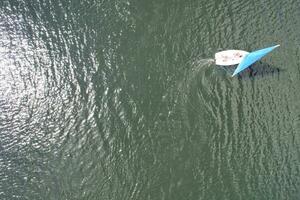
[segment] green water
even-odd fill
[[[300,199],[300,193],[300,4],[299,0],[276,1],[272,0],[206,0],[23,0],[0,0],[0,199],[29,199],[135,200],[154,200],[158,199],[183,200],[218,199],[222,200],[245,199]],[[241,49],[250,51],[275,44],[282,45],[256,65],[254,76],[245,71],[240,77],[231,78],[230,73],[214,65],[212,58],[217,51],[227,49]]]

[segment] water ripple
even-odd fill
[[[95,0],[74,1],[52,0],[42,1],[2,0],[0,4],[0,130],[0,199],[228,199],[297,199],[299,192],[299,113],[299,48],[299,5],[297,1],[201,1],[187,0],[147,1]],[[240,77],[230,78],[233,69],[216,67],[211,58],[216,51],[230,48],[252,50],[275,43],[281,43],[281,49],[254,65],[253,75],[245,71]]]

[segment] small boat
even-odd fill
[[[281,45],[276,45],[271,47],[270,47],[254,51],[255,52],[248,52],[240,50],[228,50],[219,52],[215,54],[215,57],[216,65],[226,66],[235,65],[239,64],[232,75],[232,77],[249,67],[257,61],[261,59],[261,58],[265,56],[276,48],[280,46]]]
[[[245,51],[239,50],[224,50],[226,51],[222,51],[215,54],[215,57],[216,65],[225,66],[231,66],[239,64],[246,55],[250,53]]]

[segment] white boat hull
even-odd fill
[[[239,64],[247,54],[249,54],[250,53],[242,50],[224,50],[226,51],[217,52],[215,55],[215,59],[216,65],[224,66],[228,66],[235,65]]]

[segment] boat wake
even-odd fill
[[[215,67],[214,59],[200,59],[191,62],[188,64],[189,68],[185,73],[184,78],[178,87],[180,96],[180,104],[182,116],[185,122],[186,126],[193,129],[193,127],[201,125],[205,126],[205,119],[209,119],[205,115],[212,110],[211,105],[215,96],[214,92],[214,85],[221,80],[224,80],[224,76],[221,74],[225,75],[224,71],[220,71],[224,73],[219,72]],[[193,122],[197,121],[197,125]],[[199,120],[195,120],[196,117]]]

